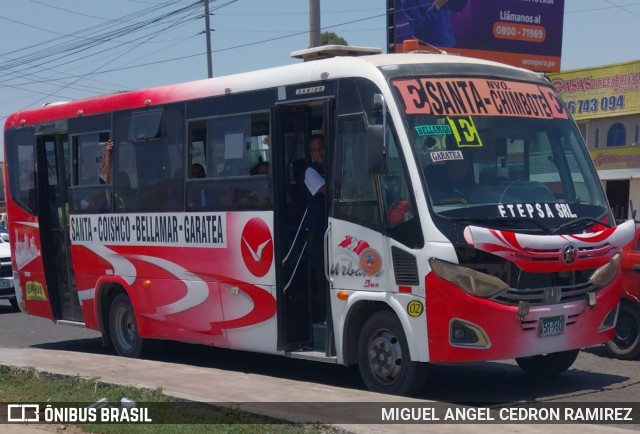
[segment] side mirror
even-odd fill
[[[0,233],[0,239],[3,239],[1,240],[8,243],[9,242],[10,242],[9,234],[7,233]]]

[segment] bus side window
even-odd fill
[[[20,130],[10,130],[5,133],[6,147],[5,145],[6,153],[8,173],[7,179],[10,192],[13,199],[29,212],[33,214],[37,212],[35,191],[36,167],[35,145],[34,132],[32,128],[25,128]]]
[[[81,134],[73,137],[73,187],[70,192],[70,208],[76,212],[105,212],[111,209],[112,194],[109,187],[111,170],[111,155],[107,155],[108,151],[106,145],[110,137],[108,132]]]
[[[393,136],[389,128],[387,135],[387,172],[381,176],[381,191],[384,210],[386,231],[389,236],[410,247],[421,247],[424,243],[414,202],[407,180],[406,171]]]
[[[207,125],[206,121],[189,122],[188,162],[187,166],[189,169],[187,172],[187,178],[202,178],[206,177],[207,158],[207,150],[206,146],[207,136]]]
[[[120,202],[116,201],[116,211],[132,212],[179,211],[184,209],[184,177],[174,178],[174,174],[184,171],[184,106],[178,103],[144,111],[122,112],[115,120],[114,140],[117,158],[115,169],[118,180],[113,189]]]
[[[111,156],[106,154],[110,152],[106,149],[106,144],[109,139],[109,133],[104,132],[102,133],[96,133],[84,134],[74,137],[74,151],[75,171],[74,184],[78,186],[84,186],[106,184],[110,181],[109,176],[111,168],[110,161]]]
[[[212,118],[205,121],[196,121],[189,124],[190,137],[188,162],[192,169],[199,168],[191,171],[187,184],[187,210],[254,210],[271,209],[273,205],[271,174],[269,168],[271,154],[269,146],[270,116],[268,112],[255,113]]]

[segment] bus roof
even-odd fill
[[[494,65],[535,75],[535,73],[519,68],[484,60],[453,55],[429,53],[406,53],[402,54],[383,54],[323,59],[230,75],[145,89],[121,92],[63,103],[52,103],[39,108],[29,109],[14,113],[8,116],[5,125],[5,129],[109,112],[116,110],[150,107],[170,103],[243,92],[252,90],[318,81],[329,78],[336,78],[354,76],[354,71],[358,71],[357,75],[374,80],[381,77],[379,68],[388,65],[427,64],[443,64]]]

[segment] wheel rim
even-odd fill
[[[115,315],[115,322],[116,328],[115,333],[118,344],[123,350],[130,350],[134,345],[135,341],[137,338],[137,328],[135,319],[130,310],[125,308],[119,308]]]
[[[388,330],[380,330],[370,342],[368,349],[369,366],[372,373],[380,383],[387,385],[393,383],[400,375],[402,368],[402,362],[403,358],[401,345],[399,340],[395,334]]]
[[[637,341],[639,332],[638,325],[633,316],[627,313],[622,313],[618,318],[613,341],[614,345],[620,349],[624,350],[629,348]]]

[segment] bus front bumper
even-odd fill
[[[443,362],[466,362],[510,359],[582,348],[604,343],[613,337],[617,308],[621,294],[621,277],[620,273],[609,285],[597,291],[591,297],[558,304],[535,306],[529,306],[526,315],[521,307],[499,303],[489,299],[479,298],[471,295],[449,282],[430,272],[426,279],[426,306],[430,361],[434,363]]]

